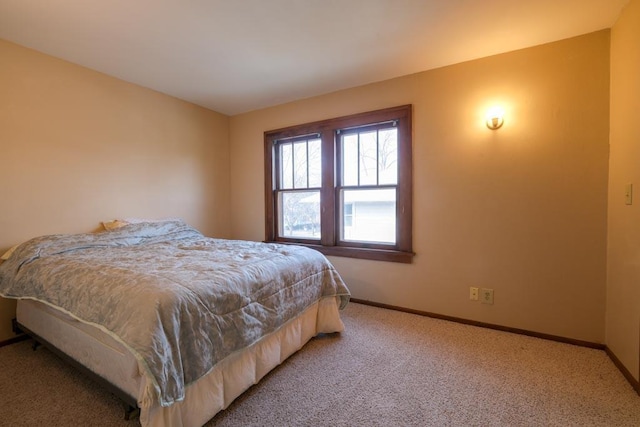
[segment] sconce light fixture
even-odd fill
[[[494,130],[498,129],[503,125],[504,121],[504,112],[502,108],[498,107],[492,107],[487,111],[486,118],[486,124],[489,129]]]

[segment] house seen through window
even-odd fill
[[[328,255],[344,256],[402,262],[411,262],[411,244],[411,106],[404,106],[296,126],[265,133],[266,206],[266,240],[309,245]]]

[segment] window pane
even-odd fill
[[[360,133],[360,180],[359,185],[377,185],[377,131],[369,132]]]
[[[292,152],[292,144],[280,144],[280,164],[281,166],[280,177],[281,189],[293,189],[293,175]]]
[[[295,192],[283,192],[279,193],[279,237],[320,239],[320,191],[297,191]]]
[[[308,140],[308,150],[309,154],[308,158],[309,168],[309,188],[317,188],[321,187],[322,178],[321,173],[322,170],[321,141],[320,139]]]
[[[357,134],[350,134],[342,137],[342,185],[347,186],[358,186],[358,138]]]
[[[395,244],[396,240],[396,189],[380,189],[378,190],[342,190],[342,220],[341,241],[352,241]]]
[[[294,151],[293,155],[294,161],[294,188],[307,188],[307,146],[306,141],[302,142],[294,143]]]
[[[397,129],[395,128],[379,130],[378,153],[379,177],[379,185],[393,185],[397,184],[398,175],[397,168]]]

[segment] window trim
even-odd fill
[[[317,250],[326,255],[405,263],[411,263],[414,255],[412,248],[412,195],[413,191],[412,174],[412,105],[405,105],[396,107],[362,113],[268,131],[264,132],[265,182],[265,241],[277,243],[303,245]],[[338,130],[346,130],[391,121],[397,121],[398,137],[398,178],[396,208],[396,242],[394,246],[375,243],[351,242],[339,242],[336,234],[340,221],[337,203],[339,189],[336,185],[337,163],[338,159],[336,134]],[[277,183],[276,152],[277,146],[275,142],[285,139],[293,139],[318,133],[321,140],[322,174],[320,193],[322,230],[320,240],[282,238],[277,235]]]

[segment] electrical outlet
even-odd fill
[[[478,287],[470,287],[470,297],[469,295],[470,300],[471,300],[478,301],[479,289]]]
[[[492,289],[482,288],[481,291],[481,302],[485,304],[493,304],[494,302],[494,290]]]

